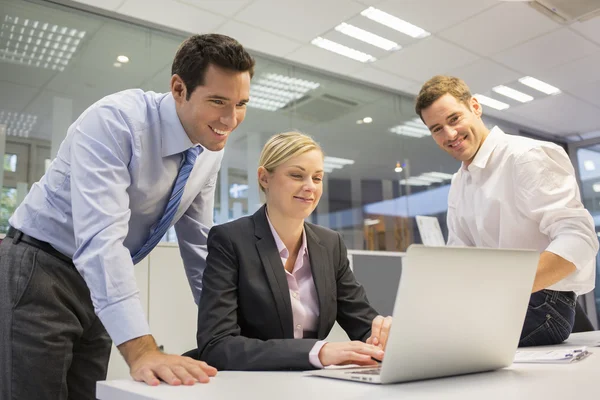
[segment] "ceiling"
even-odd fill
[[[248,159],[248,135],[257,134],[262,144],[270,134],[296,128],[313,135],[322,145],[327,155],[355,160],[355,164],[329,174],[331,178],[399,179],[394,170],[395,163],[408,161],[411,176],[431,171],[454,173],[459,163],[442,154],[430,137],[409,138],[390,133],[389,128],[414,118],[413,97],[423,81],[437,73],[450,73],[464,78],[474,91],[487,94],[494,85],[511,83],[523,75],[533,75],[563,89],[563,94],[544,98],[500,112],[485,108],[490,124],[498,124],[509,133],[525,132],[552,137],[566,137],[600,130],[600,103],[597,94],[600,85],[600,18],[564,27],[524,4],[485,0],[393,0],[389,1],[313,0],[155,0],[151,2],[140,0],[77,1],[78,8],[90,5],[180,32],[220,32],[237,38],[248,48],[258,53],[256,75],[276,73],[320,83],[303,105],[273,112],[249,108],[246,120],[230,139],[226,156],[229,166],[250,171],[253,161]],[[38,120],[30,136],[49,139],[52,135],[52,109],[55,96],[73,101],[73,119],[99,98],[119,90],[136,87],[159,92],[168,90],[171,60],[182,37],[85,13],[78,12],[37,1],[3,0],[0,14],[40,20],[87,32],[64,72],[53,71],[0,61],[0,109],[36,115]],[[340,22],[358,23],[360,11],[372,4],[432,32],[429,38],[419,40],[403,38],[401,33],[389,37],[404,46],[400,51],[387,54],[356,45],[359,50],[372,52],[379,60],[367,65],[326,51],[309,44],[315,36],[343,41],[333,29]],[[117,69],[112,64],[118,54],[126,54],[131,61]],[[369,116],[373,123],[357,125],[356,121]],[[289,66],[290,62],[310,68]]]
[[[77,0],[67,2],[89,5],[170,28],[191,33],[218,32],[236,37],[249,49],[321,70],[401,92],[415,95],[424,81],[436,74],[451,74],[463,78],[475,92],[486,94],[496,85],[514,83],[519,77],[531,75],[560,88],[564,93],[499,111],[490,110],[488,114],[560,137],[600,130],[600,44],[600,17],[563,25],[542,14],[524,2],[492,0],[215,0]],[[374,6],[431,32],[430,38],[417,40],[366,20],[359,13],[369,6]],[[335,32],[334,27],[342,22],[359,24],[404,46],[398,52],[386,52]],[[319,35],[377,56],[377,62],[366,64],[351,60],[311,45],[310,41]]]

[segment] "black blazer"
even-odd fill
[[[370,335],[372,321],[378,314],[369,304],[363,287],[358,283],[349,267],[346,248],[339,233],[310,223],[304,224],[311,267],[316,289],[320,311],[317,328],[317,339],[293,339],[293,318],[289,290],[284,268],[266,217],[266,207],[264,206],[253,215],[214,227],[209,231],[207,265],[204,273],[202,294],[199,305],[197,341],[200,359],[221,370],[254,370],[309,369],[314,368],[309,361],[309,353],[315,343],[328,335],[336,320],[352,340],[366,340]]]

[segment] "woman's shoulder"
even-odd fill
[[[311,230],[320,240],[325,241],[330,243],[333,242],[338,242],[340,236],[338,232],[323,226],[318,225],[306,222],[307,228]]]
[[[216,225],[211,228],[211,231],[221,233],[225,233],[230,234],[235,233],[246,232],[254,229],[254,223],[251,216],[245,216],[232,221]]]

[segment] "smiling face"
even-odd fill
[[[187,135],[194,144],[199,144],[211,151],[218,151],[224,148],[230,133],[244,120],[246,112],[246,105],[249,100],[250,81],[251,77],[249,71],[243,72],[224,69],[210,64],[206,70],[203,84],[196,87],[188,98],[187,89],[182,79],[176,73],[171,80],[171,91],[175,100],[177,114]]]
[[[323,153],[317,148],[291,158],[278,166],[271,172],[267,171],[264,167],[259,167],[258,173],[259,181],[265,192],[267,208],[270,213],[276,213],[295,220],[302,220],[309,216],[315,209],[322,195],[323,163]]]
[[[422,120],[428,127],[438,146],[456,159],[463,162],[467,166],[471,163],[489,132],[481,119],[482,107],[475,97],[471,97],[468,107],[450,94],[445,94],[438,99],[429,106],[421,111]]]

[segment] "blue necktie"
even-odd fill
[[[188,149],[184,154],[184,159],[176,180],[169,200],[162,217],[150,235],[146,242],[138,252],[132,256],[133,263],[136,264],[140,261],[158,244],[169,228],[179,206],[185,185],[193,168],[195,162],[202,149],[199,145]]]

